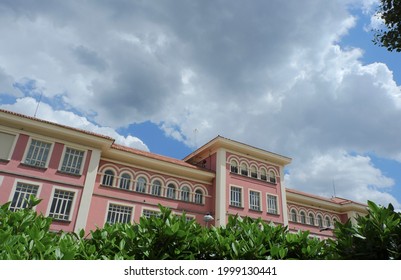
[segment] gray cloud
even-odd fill
[[[401,116],[400,90],[387,66],[379,63],[367,65],[361,63],[362,49],[341,49],[337,43],[354,26],[357,19],[348,11],[348,5],[357,3],[367,11],[372,1],[353,0],[345,1],[310,0],[306,1],[211,1],[122,1],[65,1],[61,3],[50,1],[3,1],[0,5],[0,35],[9,43],[0,45],[0,64],[4,70],[0,74],[0,92],[11,94],[10,80],[28,79],[37,81],[44,95],[50,100],[62,95],[64,103],[102,125],[116,128],[145,121],[159,123],[166,133],[190,145],[194,145],[193,130],[198,128],[197,143],[203,143],[219,134],[295,158],[287,178],[291,187],[302,187],[305,183],[300,174],[312,169],[317,172],[308,175],[307,188],[314,191],[322,186],[329,170],[334,173],[342,171],[337,166],[357,164],[360,168],[350,168],[343,188],[339,187],[338,192],[356,199],[365,199],[346,192],[350,185],[358,186],[359,193],[364,191],[381,201],[395,201],[385,192],[395,183],[376,168],[365,154],[374,153],[379,156],[401,160],[401,145],[393,139],[401,139],[401,128],[398,120]],[[361,171],[372,175],[360,177]],[[347,153],[360,153],[362,158]]]

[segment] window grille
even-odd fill
[[[21,209],[27,208],[28,206],[28,202],[30,195],[34,195],[36,197],[38,192],[39,186],[35,185],[18,182],[14,194],[12,201],[9,208],[11,211],[15,211]]]
[[[25,164],[26,164],[39,167],[45,167],[47,162],[48,157],[50,150],[51,144],[37,140],[32,139],[27,155],[25,160]]]
[[[79,175],[81,172],[81,168],[83,160],[84,155],[84,151],[80,151],[75,149],[70,148],[66,148],[64,157],[61,169],[61,171],[68,173]]]
[[[129,206],[125,206],[114,204],[110,204],[109,207],[107,217],[107,223],[113,224],[116,223],[130,223],[132,214],[133,208]]]
[[[70,191],[67,191],[56,189],[54,193],[53,199],[51,207],[49,214],[49,216],[55,219],[68,221],[70,218],[71,209],[75,193]]]

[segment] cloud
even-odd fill
[[[44,117],[59,121],[61,115],[83,128],[111,133],[123,143],[144,148],[144,144],[134,137],[118,135],[115,130],[128,125],[148,121],[158,124],[166,134],[192,147],[200,143],[205,143],[218,134],[294,158],[287,177],[291,186],[317,192],[327,188],[327,171],[319,167],[324,166],[336,174],[340,171],[348,175],[337,182],[356,192],[343,192],[348,198],[362,200],[370,196],[382,201],[396,201],[388,192],[394,185],[394,181],[380,173],[365,154],[371,154],[401,161],[401,147],[399,141],[401,135],[401,92],[388,66],[382,63],[362,64],[363,49],[342,49],[338,43],[354,27],[359,19],[350,12],[350,5],[361,7],[365,13],[371,12],[374,1],[351,0],[347,1],[254,1],[247,3],[240,1],[176,1],[114,1],[110,2],[86,1],[66,1],[57,4],[52,1],[3,1],[0,5],[0,35],[7,44],[0,44],[0,93],[20,97],[37,95],[39,91],[48,105],[42,104],[39,111]],[[32,80],[38,92],[16,90],[12,85]],[[12,108],[20,110],[18,102],[29,102],[28,98],[21,98]],[[336,163],[349,168],[347,172],[335,168]],[[300,176],[305,172],[309,173],[307,184]],[[370,176],[361,178],[360,171]],[[353,164],[358,164],[359,168],[352,168]],[[315,172],[307,172],[307,167]]]
[[[396,207],[400,207],[400,203],[393,197],[384,191],[391,189],[394,185],[394,180],[382,174],[382,172],[374,166],[369,156],[351,155],[345,151],[337,150],[329,153],[321,154],[317,154],[308,159],[299,160],[295,159],[289,172],[285,177],[288,187],[304,190],[327,197],[336,196],[346,198],[353,198],[358,201],[366,202],[367,200],[371,200],[383,205],[391,203]]]
[[[49,104],[42,102],[38,105],[37,100],[31,97],[25,97],[16,100],[15,104],[0,105],[0,108],[7,110],[16,112],[27,115],[34,116],[37,107],[38,108],[36,117],[45,120],[68,126],[72,126],[76,128],[108,136],[114,138],[116,143],[130,147],[136,148],[142,150],[149,151],[148,147],[138,138],[131,135],[124,136],[116,132],[113,128],[101,126],[89,121],[87,118],[80,116],[72,112],[63,110],[54,110]],[[32,108],[30,112],[26,108]]]

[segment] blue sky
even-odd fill
[[[91,1],[15,1],[0,2],[0,35],[4,43],[0,45],[0,107],[33,116],[37,107],[37,117],[112,136],[121,144],[177,158],[183,158],[197,147],[220,135],[293,158],[292,162],[286,169],[285,184],[289,187],[329,197],[333,195],[333,181],[338,196],[365,202],[369,199],[381,204],[392,203],[401,210],[401,141],[401,90],[400,55],[373,45],[371,28],[376,0],[344,0],[234,1],[131,1],[119,0],[107,2]]]

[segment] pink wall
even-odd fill
[[[151,209],[158,209],[158,204],[168,207],[174,212],[180,213],[185,212],[190,216],[195,216],[198,222],[202,224],[204,215],[208,212],[213,212],[214,208],[213,200],[207,196],[213,195],[211,185],[201,184],[197,182],[186,179],[160,174],[152,171],[142,170],[138,168],[130,167],[101,160],[99,171],[97,176],[87,224],[87,230],[92,230],[99,226],[103,226],[105,222],[107,212],[108,202],[112,202],[134,207],[134,221],[138,222],[142,212],[142,208]],[[147,193],[142,193],[134,191],[136,183],[132,183],[131,190],[126,190],[118,188],[119,181],[116,177],[114,187],[105,186],[101,185],[102,179],[102,172],[108,167],[113,168],[118,178],[124,172],[129,172],[134,180],[139,176],[144,176],[147,180],[148,184],[154,179],[159,179],[164,187],[170,182],[174,182],[178,188],[176,192],[178,199],[171,199],[161,196],[157,196],[150,194],[150,186],[147,187]],[[207,191],[208,195],[204,197],[204,204],[196,204],[193,202],[187,202],[179,200],[178,193],[178,189],[183,185],[188,185],[193,191],[198,187],[202,187],[202,189]]]
[[[36,183],[41,186],[39,190],[38,198],[43,200],[36,208],[38,212],[46,215],[48,208],[51,204],[52,194],[54,187],[61,187],[76,191],[74,208],[72,211],[71,221],[54,221],[50,230],[56,230],[73,231],[84,184],[91,156],[91,151],[87,151],[86,158],[84,164],[82,175],[72,175],[63,173],[58,171],[59,164],[61,160],[64,147],[61,143],[55,142],[50,157],[48,168],[39,168],[26,165],[22,162],[29,140],[29,136],[24,134],[20,134],[17,140],[16,145],[11,157],[11,161],[4,161],[0,162],[0,176],[5,176],[0,187],[0,204],[4,204],[12,199],[13,188],[17,181]]]
[[[226,182],[227,186],[226,191],[226,198],[227,196],[226,206],[228,213],[233,215],[237,214],[243,216],[248,216],[252,218],[260,218],[266,221],[283,224],[283,216],[281,188],[281,182],[277,166],[271,165],[243,157],[241,157],[231,153],[227,153],[226,176]],[[259,168],[263,166],[266,168],[273,168],[276,172],[276,184],[275,184],[247,176],[230,172],[230,159],[233,157],[239,161],[246,161],[249,165],[254,164]],[[243,188],[243,208],[232,206],[230,206],[230,186],[237,186]],[[261,191],[261,203],[262,211],[256,211],[249,208],[249,190]],[[278,214],[267,213],[267,194],[277,195],[278,210]]]

